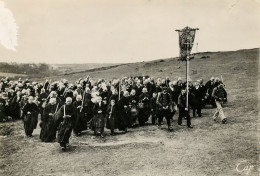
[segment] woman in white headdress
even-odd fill
[[[99,96],[99,92],[98,91],[97,86],[95,86],[92,88],[91,97],[95,99],[92,100],[95,101],[97,96]],[[94,101],[93,103],[95,103]]]
[[[24,120],[24,124],[25,132],[28,137],[32,137],[33,130],[36,129],[38,121],[38,116],[39,110],[36,104],[34,102],[33,104],[34,98],[31,96],[29,96],[28,101],[28,103],[24,106],[23,110]]]
[[[66,150],[69,146],[69,139],[71,135],[72,129],[72,127],[75,121],[76,117],[76,110],[74,106],[72,104],[72,98],[67,96],[65,104],[61,106],[61,107],[58,111],[55,117],[56,121],[56,124],[59,124],[58,138],[58,142],[60,145],[62,150],[66,151]]]
[[[98,96],[100,97],[96,97],[96,102],[93,108],[94,117],[93,117],[91,125],[91,129],[93,130],[95,135],[101,135],[99,136],[104,137],[103,132],[104,134],[105,119],[106,111],[106,107],[102,101],[102,97]]]
[[[85,117],[84,118],[84,113],[85,109],[84,109],[82,97],[81,95],[77,95],[76,100],[73,104],[76,109],[77,109],[76,111],[77,113],[74,125],[73,124],[73,128],[74,134],[79,136],[83,130],[87,130],[87,121]]]
[[[43,112],[41,119],[40,128],[41,126],[40,138],[42,141],[43,142],[52,142],[56,137],[56,127],[54,117],[58,110],[58,106],[59,106],[56,101],[56,98],[50,98],[50,100],[49,102],[44,109]]]

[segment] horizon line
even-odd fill
[[[41,64],[56,65],[60,65],[65,64],[63,65],[76,64],[74,65],[81,64],[115,64],[113,65],[120,64],[128,64],[132,63],[149,62],[158,60],[173,59],[179,58],[179,56],[174,56],[176,57],[161,58],[149,60],[145,60],[134,62],[77,62],[71,63],[73,62],[54,63],[41,61],[37,62],[33,61],[24,62],[10,61],[11,62],[5,61],[0,61],[0,63],[9,63],[26,64]],[[191,53],[192,54],[212,53],[223,52],[232,52],[236,51],[247,50],[260,49],[260,47],[255,47],[253,48],[247,48],[234,50],[230,50],[214,51],[206,51]]]

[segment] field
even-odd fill
[[[115,65],[119,65],[120,64],[116,64],[100,63],[101,64],[97,63],[89,63],[85,64],[52,64],[51,66],[56,69],[57,69],[65,74],[68,74],[76,72],[81,72],[86,70],[98,68],[103,67],[107,67]]]
[[[196,176],[208,176],[219,175],[223,176],[236,175],[259,175],[259,130],[258,111],[259,49],[251,49],[227,52],[201,53],[197,54],[191,62],[191,79],[194,81],[201,77],[206,81],[212,76],[222,76],[228,93],[228,102],[224,107],[224,112],[228,119],[227,124],[212,121],[212,117],[215,110],[209,107],[202,110],[202,117],[192,118],[193,129],[177,125],[178,113],[174,117],[174,132],[168,132],[164,121],[163,129],[159,129],[149,123],[144,127],[133,128],[126,134],[119,133],[115,136],[110,136],[106,129],[105,138],[93,137],[92,131],[85,131],[81,137],[72,136],[71,142],[72,148],[67,152],[61,152],[58,143],[40,143],[39,138],[39,127],[35,130],[33,139],[24,136],[22,121],[0,124],[0,150],[1,156],[0,175],[70,175],[124,175],[128,176],[133,175]],[[63,78],[73,81],[89,74],[93,79],[104,78],[109,79],[124,76],[147,75],[155,77],[164,77],[168,76],[173,80],[185,76],[185,63],[179,61],[175,58],[128,64],[102,69],[51,77],[52,80]]]
[[[13,78],[17,78],[18,80],[18,77],[25,77],[28,75],[22,74],[8,73],[0,72],[0,78],[5,78],[6,77]]]

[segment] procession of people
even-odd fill
[[[28,79],[24,80],[20,78],[16,81],[5,78],[1,79],[0,84],[0,123],[9,119],[15,120],[22,119],[24,123],[24,127],[26,136],[31,137],[34,131],[37,127],[39,114],[41,119],[39,125],[41,129],[40,134],[40,138],[42,142],[50,142],[57,141],[65,152],[69,146],[69,139],[72,132],[77,136],[81,135],[83,131],[90,129],[97,136],[104,137],[105,127],[110,130],[111,135],[115,135],[117,130],[123,133],[127,133],[128,128],[146,125],[150,118],[152,125],[157,125],[161,130],[163,123],[163,118],[166,119],[168,130],[173,132],[173,118],[178,110],[178,125],[183,125],[183,118],[186,119],[188,128],[193,128],[190,115],[202,117],[202,110],[207,104],[217,108],[212,120],[217,121],[217,117],[220,117],[222,123],[226,123],[227,119],[222,108],[222,104],[227,101],[227,95],[223,83],[218,77],[212,78],[204,85],[203,80],[199,79],[193,83],[189,80],[185,83],[180,77],[176,80],[170,80],[168,76],[164,79],[145,76],[129,77],[124,77],[120,79],[107,80],[101,79],[95,81],[88,76],[84,79],[81,78],[72,84],[65,79],[53,82],[46,80],[44,83],[32,82]],[[188,96],[189,103],[187,108],[186,99]],[[187,83],[189,89],[186,91]]]

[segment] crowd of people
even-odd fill
[[[137,77],[124,77],[121,79],[106,80],[102,79],[95,81],[88,76],[84,79],[79,79],[75,83],[71,84],[65,79],[53,82],[47,80],[43,83],[33,82],[28,79],[13,81],[8,78],[2,78],[0,82],[0,123],[9,119],[14,121],[23,118],[25,133],[28,137],[32,136],[33,130],[37,128],[39,114],[41,119],[39,125],[41,129],[40,138],[43,142],[51,142],[57,140],[64,151],[69,147],[69,139],[73,130],[75,135],[80,136],[82,131],[90,129],[98,136],[104,137],[104,127],[110,129],[111,135],[115,135],[115,129],[126,133],[128,128],[138,126],[143,126],[151,119],[152,124],[161,128],[164,117],[167,122],[168,130],[173,132],[172,119],[175,114],[179,109],[178,118],[178,125],[182,125],[182,118],[187,119],[187,127],[192,129],[190,114],[190,109],[192,116],[202,117],[202,108],[209,104],[217,108],[212,120],[216,121],[219,116],[223,124],[227,121],[222,108],[222,104],[227,101],[227,95],[223,83],[218,77],[212,78],[204,84],[202,78],[192,83],[191,81],[185,82],[180,78],[176,80],[170,80],[168,76],[164,79],[145,76]],[[188,88],[189,107],[186,103],[187,93],[186,87],[188,83]]]

